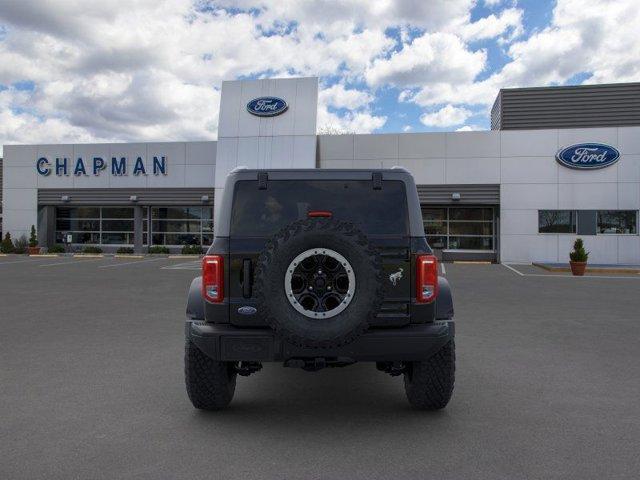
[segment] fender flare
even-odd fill
[[[436,320],[449,320],[453,318],[454,314],[453,300],[452,295],[451,288],[448,281],[445,277],[439,276],[438,281],[439,292],[436,301]]]
[[[193,279],[190,286],[187,303],[186,312],[187,317],[192,320],[205,320],[205,311],[204,300],[202,297],[202,277],[200,276]]]

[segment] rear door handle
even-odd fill
[[[243,262],[243,298],[251,298],[252,292],[252,263],[250,259],[244,259]]]

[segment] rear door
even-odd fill
[[[258,256],[271,236],[286,225],[299,219],[306,219],[309,211],[329,211],[334,219],[348,221],[357,225],[379,251],[382,258],[384,271],[384,292],[383,306],[374,324],[381,326],[398,326],[408,323],[411,288],[410,242],[405,184],[401,181],[384,181],[375,185],[371,180],[271,180],[261,189],[257,181],[240,181],[236,183],[231,219],[230,240],[230,272],[229,281],[230,321],[239,326],[255,326],[263,324],[255,314],[255,298],[253,288],[253,277]]]

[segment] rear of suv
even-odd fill
[[[263,362],[282,362],[284,366],[314,371],[326,367],[342,367],[358,362],[375,362],[378,369],[392,375],[403,375],[407,397],[412,406],[424,409],[444,408],[452,396],[455,368],[453,306],[449,284],[438,273],[438,263],[425,238],[417,191],[412,177],[406,170],[396,168],[387,170],[235,170],[228,176],[215,228],[215,238],[202,263],[202,276],[192,281],[187,308],[185,366],[187,392],[195,408],[218,409],[228,405],[234,394],[237,375],[249,375],[260,370]]]

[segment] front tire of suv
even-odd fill
[[[186,338],[185,349],[185,377],[187,393],[194,407],[198,409],[209,410],[218,410],[227,406],[231,401],[234,395],[237,375],[234,362],[221,362],[212,360],[190,341]]]
[[[452,340],[426,361],[408,362],[404,378],[405,390],[408,401],[415,408],[426,410],[436,410],[444,408],[450,400],[453,392],[455,376],[455,344]]]

